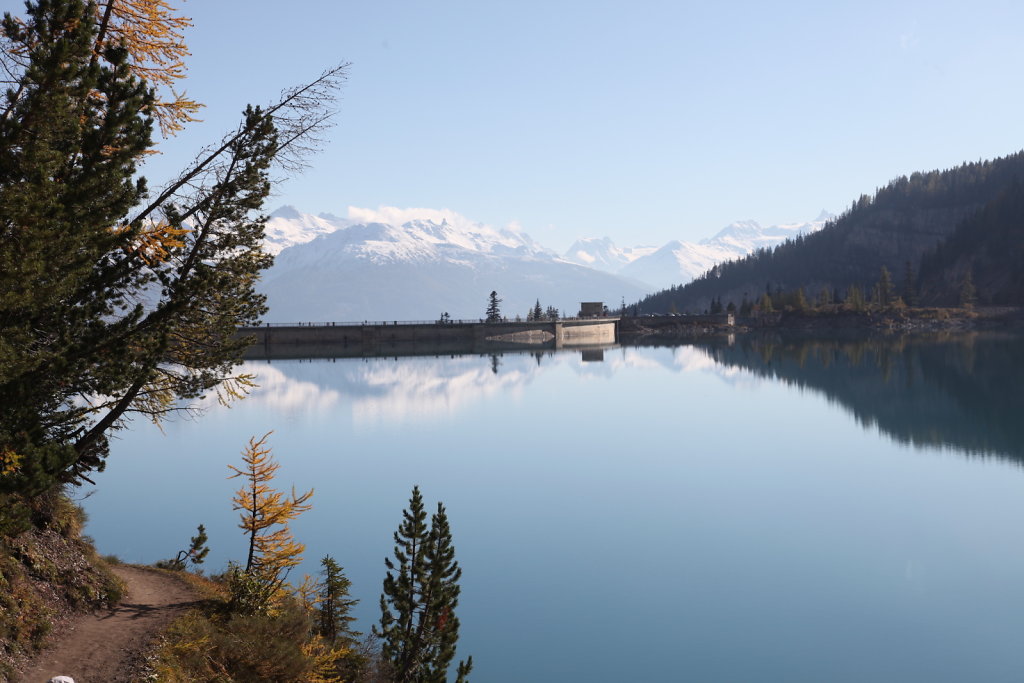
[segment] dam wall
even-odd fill
[[[617,317],[530,322],[404,322],[273,324],[239,329],[238,335],[253,338],[253,343],[246,351],[245,358],[253,360],[299,358],[365,357],[400,355],[430,355],[460,353],[490,353],[509,350],[536,350],[609,346],[617,342]]]

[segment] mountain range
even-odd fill
[[[712,237],[696,242],[671,241],[659,248],[649,247],[617,248],[609,238],[577,240],[564,255],[565,260],[615,274],[643,284],[653,290],[662,289],[685,283],[702,274],[716,264],[743,257],[757,249],[769,248],[788,240],[817,231],[833,216],[824,209],[815,220],[801,223],[784,224],[765,227],[753,220],[738,221],[728,225]]]
[[[272,212],[266,226],[264,248],[277,256],[273,267],[265,272],[258,289],[268,297],[269,312],[265,319],[270,322],[438,319],[445,312],[457,320],[482,317],[490,291],[498,291],[506,316],[524,315],[539,300],[545,308],[552,305],[566,315],[576,314],[580,301],[603,301],[614,309],[622,300],[633,301],[661,288],[687,282],[714,265],[819,229],[829,216],[824,212],[816,221],[764,227],[753,221],[736,222],[700,243],[673,241],[660,247],[619,248],[609,238],[578,240],[563,256],[543,246],[523,232],[484,225],[449,211],[349,208],[349,218],[304,213],[289,205]]]

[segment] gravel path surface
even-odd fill
[[[50,647],[39,655],[26,669],[19,680],[25,683],[45,683],[54,675],[72,676],[76,683],[134,683],[132,673],[140,654],[154,636],[193,604],[197,597],[183,582],[165,574],[131,566],[114,566],[113,571],[128,585],[125,597],[116,608],[78,617],[62,630]]]

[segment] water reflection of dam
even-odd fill
[[[240,329],[239,335],[254,337],[254,341],[245,354],[246,359],[330,358],[471,353],[487,353],[518,350],[527,350],[604,348],[617,343],[617,318],[603,318],[529,322],[411,322],[343,323],[275,324]]]

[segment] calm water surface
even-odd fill
[[[315,573],[320,556],[334,555],[352,581],[363,631],[376,621],[384,564],[412,485],[419,484],[430,506],[442,499],[448,508],[463,576],[459,656],[474,655],[474,681],[1018,681],[1024,674],[1024,508],[1023,343],[1015,338],[974,337],[876,342],[766,339],[674,347],[619,348],[584,362],[581,353],[259,363],[248,364],[262,388],[230,409],[212,406],[201,419],[166,423],[164,433],[140,423],[115,442],[109,468],[85,503],[100,550],[140,563],[173,556],[203,522],[211,538],[210,571],[244,558],[246,545],[229,502],[237,483],[226,478],[248,438],[271,430],[280,487],[315,488],[314,505],[293,527],[307,546],[306,571]]]

